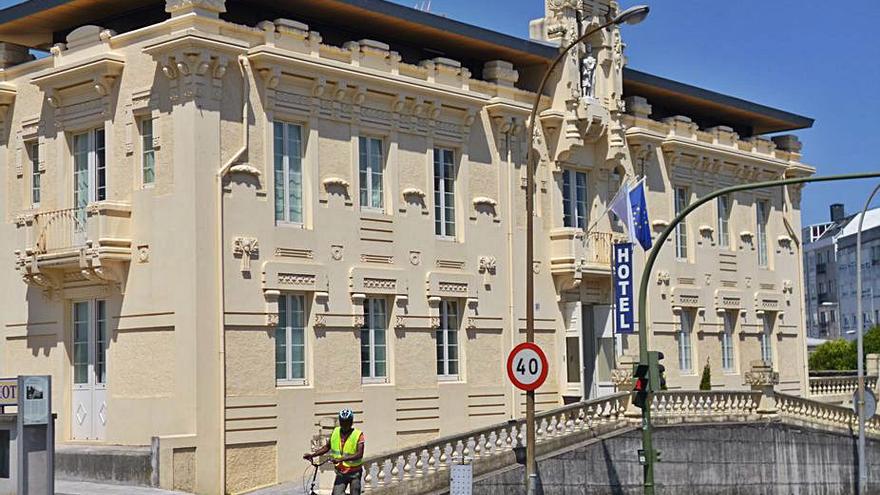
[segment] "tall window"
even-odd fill
[[[688,256],[688,236],[686,220],[684,220],[676,226],[675,233],[675,244],[676,258],[682,260],[687,260]],[[688,189],[685,187],[677,187],[675,190],[675,215],[679,214],[689,205],[688,194]]]
[[[366,208],[383,209],[383,141],[377,138],[359,137],[359,166],[360,188],[360,206]]]
[[[771,312],[765,312],[763,319],[763,331],[760,338],[761,353],[762,359],[766,364],[771,365],[773,364],[772,333],[773,331],[773,321],[775,318],[775,314]]]
[[[90,202],[106,200],[106,170],[105,147],[105,131],[101,129],[96,129],[89,132],[75,135],[73,140],[74,160],[75,202],[77,207],[84,207]]]
[[[717,219],[718,239],[719,247],[726,248],[730,247],[730,241],[729,222],[731,207],[731,201],[730,196],[726,195],[718,197],[717,210],[718,217]]]
[[[435,235],[443,237],[455,237],[455,203],[454,188],[455,178],[454,151],[450,149],[434,148],[434,190],[435,212]]]
[[[31,190],[32,204],[34,207],[38,207],[41,201],[41,179],[39,150],[38,141],[28,142],[26,146],[30,163],[31,181]]]
[[[764,267],[768,266],[768,250],[767,229],[767,225],[769,209],[768,203],[764,200],[761,200],[756,203],[757,227],[757,236],[758,262],[759,266]]]
[[[692,352],[691,335],[693,322],[689,310],[683,309],[680,313],[680,326],[678,338],[679,364],[680,370],[684,373],[689,373],[693,371],[692,358]]]
[[[572,170],[565,170],[563,173],[563,204],[564,226],[586,229],[587,207],[587,178],[586,173]]]
[[[275,122],[274,127],[274,168],[275,190],[275,217],[277,222],[302,223],[303,219],[302,152],[302,127],[298,125],[280,122]]]
[[[444,378],[457,378],[459,373],[459,362],[457,333],[459,327],[457,305],[456,301],[442,300],[440,303],[440,325],[436,332],[437,354],[437,372],[439,377]]]
[[[151,185],[155,182],[155,160],[154,135],[153,128],[154,122],[152,118],[145,118],[141,120],[142,154],[142,178],[144,186]]]
[[[369,298],[364,300],[363,306],[364,312],[364,325],[361,330],[361,377],[366,380],[377,379],[385,379],[387,375],[387,358],[386,329],[387,323],[385,299]]]
[[[305,298],[301,295],[281,295],[278,300],[279,312],[279,321],[275,334],[276,346],[276,380],[281,381],[299,383],[305,383],[306,376],[305,371]]]
[[[723,317],[724,328],[721,336],[722,358],[722,371],[730,373],[735,371],[734,342],[734,335],[736,324],[737,311],[725,311]]]

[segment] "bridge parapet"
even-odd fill
[[[372,494],[419,494],[440,492],[448,488],[450,465],[465,462],[472,463],[475,478],[521,463],[524,458],[524,420],[513,420],[485,428],[443,438],[369,458],[365,462],[365,490]],[[776,393],[768,403],[764,391],[670,391],[655,394],[652,404],[652,415],[657,425],[731,423],[751,424],[761,421],[783,422],[799,426],[850,434],[856,429],[857,418],[851,409],[813,400]],[[537,440],[536,453],[539,458],[598,437],[611,436],[639,429],[641,416],[632,414],[631,393],[620,393],[603,398],[570,405],[536,415]],[[867,420],[866,431],[870,437],[880,438],[880,415]]]

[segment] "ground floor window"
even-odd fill
[[[448,300],[441,300],[439,310],[439,327],[436,332],[437,369],[437,373],[439,377],[447,379],[457,379],[459,374],[459,364],[458,341],[457,336],[459,325],[458,309],[456,301]]]

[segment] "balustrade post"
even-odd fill
[[[745,384],[750,385],[753,391],[760,391],[762,395],[758,406],[757,413],[761,415],[775,415],[778,411],[776,398],[774,390],[774,386],[779,383],[779,373],[772,370],[772,366],[762,360],[757,360],[751,362],[751,371],[745,373]]]

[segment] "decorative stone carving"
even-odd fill
[[[233,254],[236,256],[241,258],[241,264],[240,271],[244,273],[246,272],[250,272],[250,264],[251,260],[259,255],[259,244],[257,238],[245,237],[235,237],[233,241]]]
[[[267,316],[267,326],[272,327],[276,327],[279,325],[280,319],[279,314],[277,313],[268,313]]]
[[[343,260],[344,252],[344,247],[340,245],[332,245],[330,250],[332,259],[336,261],[340,261]]]
[[[746,372],[744,377],[746,385],[752,386],[752,390],[761,391],[762,394],[757,412],[760,414],[774,414],[777,412],[776,401],[774,393],[774,386],[779,383],[779,373],[772,370],[772,365],[761,360],[751,361],[751,371]]]
[[[662,270],[657,272],[657,284],[662,285],[669,286],[671,278],[669,271]]]
[[[326,177],[322,182],[326,189],[327,188],[336,187],[340,187],[346,189],[350,188],[350,183],[346,180],[342,178],[338,177]]]
[[[138,263],[144,264],[149,262],[150,254],[150,249],[149,245],[142,245],[137,247],[137,257]]]
[[[166,0],[166,4],[165,11],[171,14],[172,17],[176,17],[194,12],[203,15],[208,15],[214,17],[218,17],[219,13],[226,12],[225,0]]]
[[[481,256],[479,259],[479,272],[484,273],[495,274],[497,262],[496,257],[492,256]]]
[[[483,205],[488,206],[493,208],[497,206],[497,202],[494,198],[484,197],[480,196],[473,199],[473,203],[475,206],[479,206]]]
[[[584,98],[593,98],[594,96],[595,73],[597,62],[592,53],[592,47],[590,44],[586,44],[586,51],[587,55],[581,60],[581,96]]]
[[[250,175],[258,179],[262,175],[260,170],[253,166],[248,164],[238,164],[230,167],[229,172],[233,174],[241,174]]]
[[[303,288],[310,288],[315,286],[317,281],[316,276],[308,274],[282,273],[278,273],[278,284],[280,285]]]
[[[413,266],[417,266],[421,264],[421,253],[418,251],[410,251],[410,262]]]

